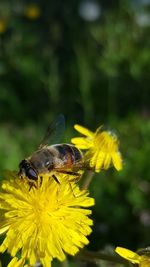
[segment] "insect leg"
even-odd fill
[[[43,176],[40,176],[40,187],[42,184],[43,180]]]
[[[57,183],[57,184],[61,184],[60,183],[56,176],[53,174],[52,176]]]
[[[73,190],[72,184],[69,182],[69,186],[71,190],[74,197],[76,197]]]
[[[82,175],[77,172],[70,171],[62,170],[56,170],[57,172],[66,174],[74,176],[80,176]]]
[[[74,177],[70,179],[69,178],[69,182],[73,182],[77,183],[80,179],[82,175],[83,174],[81,174],[77,172],[62,170],[56,170],[57,172],[66,174],[71,175]]]
[[[79,175],[71,179],[69,179],[69,182],[73,182],[77,183],[80,179],[81,178],[81,174],[77,174]]]
[[[69,180],[69,186],[71,190],[74,197],[77,198],[85,194],[84,193],[85,190],[83,190],[83,193],[78,195],[74,193],[73,185],[72,181],[70,182]],[[76,182],[76,181],[75,180],[75,182]]]
[[[33,184],[33,183],[29,182],[29,192],[34,185]]]
[[[29,192],[32,188],[32,187],[37,188],[37,183],[36,185],[35,181],[28,181],[29,188]]]

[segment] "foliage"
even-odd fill
[[[79,17],[79,10],[81,1],[60,1],[56,4],[51,1],[40,1],[36,2],[20,1],[1,1],[0,5],[1,9],[0,20],[1,24],[0,41],[0,76],[1,80],[0,91],[1,89],[0,100],[1,104],[0,111],[0,120],[4,121],[8,120],[23,124],[29,121],[37,121],[46,120],[53,117],[57,113],[62,112],[67,116],[71,113],[72,119],[81,118],[87,121],[95,121],[95,112],[100,119],[106,119],[112,116],[125,116],[133,110],[144,112],[148,110],[148,98],[149,92],[148,88],[149,80],[150,59],[149,46],[149,26],[140,24],[140,16],[148,14],[148,7],[133,7],[130,1],[121,0],[113,6],[104,2],[97,1],[101,5],[102,11],[101,16],[96,21],[92,22],[86,21]]]

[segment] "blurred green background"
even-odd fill
[[[68,141],[76,134],[73,128],[74,123],[79,123],[95,130],[99,125],[103,124],[116,130],[121,141],[121,149],[124,160],[124,170],[119,173],[112,169],[106,172],[102,172],[95,176],[90,186],[91,196],[96,197],[96,205],[93,209],[94,226],[88,249],[94,251],[119,245],[135,250],[149,245],[150,221],[150,171],[149,167],[150,149],[150,112],[149,108],[150,90],[150,0],[121,0],[114,1],[94,0],[48,1],[44,0],[30,1],[10,0],[0,0],[0,152],[0,170],[2,175],[4,169],[17,170],[19,161],[35,150],[47,126],[60,113],[64,113],[66,120],[66,131],[63,141]]]

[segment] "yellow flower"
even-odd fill
[[[41,11],[40,10],[39,6],[34,4],[33,4],[26,6],[25,11],[26,12],[24,12],[26,17],[29,19],[33,20],[39,18],[40,16]]]
[[[0,34],[5,32],[7,28],[7,23],[6,19],[4,19],[0,18]]]
[[[121,155],[119,151],[119,143],[118,139],[116,135],[110,131],[106,131],[102,130],[102,126],[97,129],[95,133],[79,125],[75,125],[74,128],[79,132],[84,135],[86,137],[82,137],[72,138],[71,142],[76,145],[79,149],[86,149],[87,151],[85,154],[85,159],[88,163],[89,160],[89,166],[94,169],[95,169],[96,172],[100,172],[101,169],[107,169],[113,164],[115,168],[119,171],[122,169],[122,159]]]
[[[38,259],[42,263],[43,267],[50,267],[52,259],[56,258],[61,261],[65,260],[65,253],[72,255],[76,254],[80,248],[84,247],[89,242],[86,236],[91,233],[91,226],[93,222],[88,216],[92,212],[87,207],[94,205],[94,199],[89,197],[87,191],[83,190],[81,191],[76,184],[67,182],[68,176],[59,184],[49,175],[44,174],[43,177],[43,181],[40,185],[40,177],[38,181],[38,186],[32,186],[31,188],[27,181],[22,180],[18,177],[10,178],[2,182],[2,191],[0,194],[0,211],[1,215],[0,226],[0,234],[6,233],[6,236],[3,242],[0,246],[0,252],[2,253],[7,250],[13,258],[7,267],[19,267],[31,265],[32,267]],[[19,251],[20,254],[20,258],[17,257]]]
[[[120,247],[117,247],[115,250],[120,256],[124,258],[133,263],[138,264],[139,264],[140,267],[150,267],[150,258],[145,255],[141,255],[141,256],[134,252],[128,249]]]

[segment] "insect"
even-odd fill
[[[81,174],[79,174],[79,169],[82,169],[84,164],[83,161],[83,155],[81,151],[74,146],[70,144],[65,143],[48,145],[49,142],[53,143],[57,141],[60,137],[64,131],[65,127],[65,120],[63,115],[59,115],[56,121],[55,121],[49,126],[43,139],[41,144],[37,150],[31,155],[29,157],[22,160],[19,165],[19,176],[22,178],[27,177],[30,183],[38,180],[38,176],[42,173],[48,173],[52,172],[57,173],[57,172],[62,173],[73,175],[73,180],[79,181]],[[51,174],[58,184],[59,182],[55,174]]]

